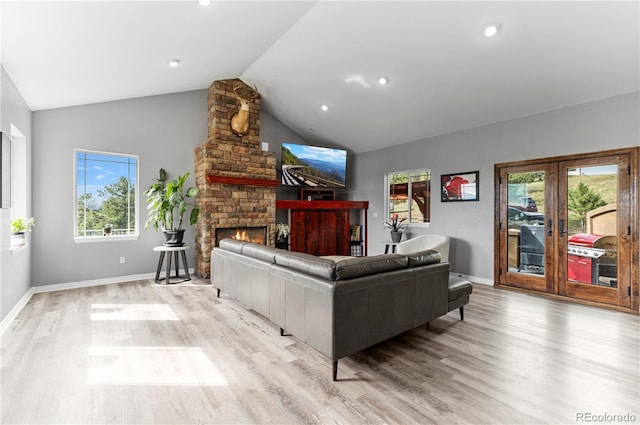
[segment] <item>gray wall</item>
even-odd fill
[[[261,125],[260,134],[261,141],[269,143],[269,151],[275,152],[277,160],[277,178],[281,179],[281,149],[282,143],[309,144],[309,142],[267,112],[262,110],[260,116]],[[297,199],[298,189],[293,187],[278,186],[276,190],[277,199]],[[287,211],[276,211],[276,223],[288,222]]]
[[[151,185],[160,168],[164,168],[172,179],[178,174],[191,172],[188,185],[194,185],[194,148],[204,142],[207,134],[207,90],[188,92],[34,112],[33,117],[33,214],[37,221],[37,231],[33,232],[32,286],[74,282],[154,272],[159,257],[151,248],[162,243],[162,234],[153,230],[141,228],[139,239],[134,241],[75,243],[73,239],[73,148],[139,155],[139,188],[140,226],[146,221],[146,202],[142,192]],[[194,240],[192,228],[188,228],[184,238],[188,243]],[[193,250],[189,250],[189,265],[193,267]],[[126,258],[125,264],[118,263],[121,256]]]
[[[356,200],[369,200],[369,251],[371,255],[384,252],[383,240],[389,239],[388,232],[383,229],[384,207],[384,175],[389,172],[428,167],[432,173],[432,183],[437,191],[440,174],[479,170],[480,189],[479,202],[441,203],[438,196],[432,203],[432,220],[430,228],[415,228],[410,230],[412,235],[427,234],[443,234],[452,237],[451,257],[452,271],[489,281],[493,281],[493,227],[494,207],[493,166],[497,163],[637,146],[640,140],[639,123],[639,92],[603,100],[460,132],[418,141],[391,148],[356,155],[350,198]]]
[[[207,90],[196,91],[34,112],[33,122],[34,146],[33,166],[34,192],[33,215],[38,219],[38,232],[33,232],[34,255],[32,265],[34,286],[127,276],[154,272],[159,256],[151,249],[162,242],[162,235],[151,229],[142,229],[139,240],[130,241],[95,243],[75,243],[72,237],[73,191],[73,149],[77,148],[139,155],[140,186],[142,191],[152,184],[160,167],[165,168],[174,178],[176,173],[192,172],[189,185],[193,184],[194,162],[194,148],[205,141],[207,134]],[[280,156],[281,142],[306,143],[302,138],[263,110],[261,114],[261,139],[269,143],[269,150]],[[139,199],[141,225],[146,219],[146,203],[142,194]],[[185,237],[187,243],[194,240],[193,229],[188,227]],[[189,250],[189,266],[194,266],[193,250]],[[121,256],[126,258],[126,264],[118,263]],[[289,195],[285,190],[279,197]]]
[[[11,209],[0,209],[0,320],[4,319],[21,298],[29,291],[31,279],[30,266],[33,246],[32,242],[24,248],[11,253],[10,248]],[[27,159],[29,163],[31,152],[31,139],[32,113],[24,100],[3,68],[0,66],[0,130],[10,136],[12,123],[26,138]],[[30,215],[31,205],[31,179],[28,175],[27,188],[27,214]]]

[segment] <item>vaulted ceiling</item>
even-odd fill
[[[494,1],[352,1],[214,1],[202,7],[197,0],[165,1],[4,1],[2,6],[1,59],[5,69],[33,111],[206,88],[215,80],[237,77],[258,88],[265,109],[312,143],[340,145],[359,153],[640,90],[640,5],[634,1]],[[500,32],[491,38],[482,33],[488,23],[498,23]],[[386,86],[376,82],[381,75],[390,79]],[[174,58],[181,62],[174,69],[166,64]]]

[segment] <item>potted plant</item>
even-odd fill
[[[287,239],[289,235],[290,231],[289,225],[285,223],[278,223],[276,229],[276,240],[275,244],[276,248],[287,249],[288,245]]]
[[[198,192],[197,187],[190,187],[185,189],[185,184],[188,177],[189,173],[179,176],[174,180],[167,181],[166,171],[161,168],[156,182],[143,193],[147,196],[148,207],[147,207],[149,215],[145,224],[145,228],[152,226],[156,229],[161,228],[164,234],[166,246],[184,246],[183,239],[185,229],[182,227],[184,215],[191,206],[189,221],[190,225],[194,225],[198,219],[199,213],[199,209],[189,202],[189,198],[194,198]]]
[[[12,221],[11,234],[11,246],[21,246],[26,244],[25,232],[30,232],[35,225],[35,221],[33,217],[29,218],[17,218]]]
[[[392,242],[396,243],[400,242],[402,235],[401,230],[407,226],[404,222],[406,218],[399,219],[397,213],[394,213],[390,221],[384,223],[385,228],[390,229],[390,233]]]

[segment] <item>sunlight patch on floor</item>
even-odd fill
[[[180,320],[169,305],[163,304],[92,304],[91,320],[100,321],[100,320],[127,321],[161,320],[176,321]]]
[[[87,383],[92,384],[125,385],[190,385],[223,386],[229,385],[227,380],[200,347],[146,346],[120,347],[101,347],[97,346],[89,348],[90,365],[87,371]]]

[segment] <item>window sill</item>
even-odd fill
[[[407,227],[410,228],[414,227],[415,228],[429,228],[430,226],[430,222],[424,223],[426,222],[421,222],[419,223],[409,223]]]
[[[13,255],[27,248],[28,244],[29,243],[17,246],[14,246],[10,247],[9,252],[10,250],[11,255]]]
[[[105,237],[106,236],[97,237],[74,237],[74,243],[91,243],[112,242],[116,242],[137,240],[139,238],[139,234],[134,235],[120,236],[111,236]]]

